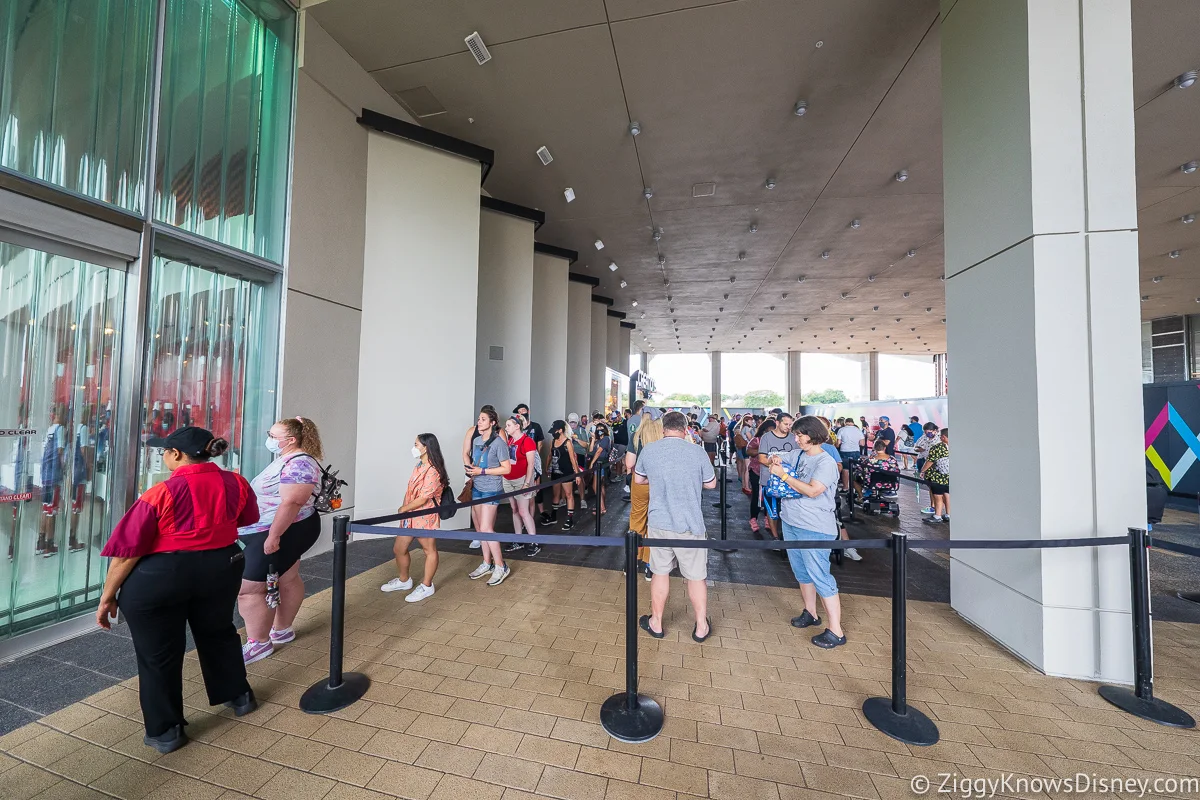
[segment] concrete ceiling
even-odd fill
[[[938,0],[326,0],[307,11],[390,93],[426,86],[447,111],[420,124],[495,149],[497,158],[486,188],[495,197],[547,211],[538,240],[579,251],[577,270],[601,279],[599,290],[638,324],[635,341],[658,352],[716,350],[939,352],[945,350],[943,220]],[[1200,172],[1185,176],[1178,166],[1200,156],[1200,89],[1168,90],[1172,77],[1200,64],[1200,4],[1193,0],[1136,0],[1133,22],[1142,293],[1145,318],[1200,310],[1200,224],[1183,225],[1182,216],[1200,212]],[[462,38],[478,29],[494,58],[481,68],[468,53]],[[694,197],[694,184],[716,183],[712,197]],[[534,153],[545,144],[555,161],[544,167]],[[806,117],[792,113],[801,98],[809,103]],[[569,185],[578,198],[568,205],[561,192]],[[635,139],[627,130],[632,119],[643,129]],[[910,174],[902,184],[892,177],[902,168]]]

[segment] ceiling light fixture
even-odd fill
[[[554,160],[547,147],[542,146],[537,149],[536,154],[543,165],[548,165]]]
[[[619,287],[623,289],[627,287],[628,283],[624,280],[619,281]]]
[[[618,266],[614,262],[610,262],[608,266],[609,270],[613,272],[617,271],[618,270]]]
[[[861,220],[857,219],[853,219],[848,226],[853,229],[857,229],[861,227]]]
[[[729,281],[732,285],[736,280],[736,276],[732,276],[729,279]]]
[[[1162,276],[1155,276],[1151,279],[1153,283],[1157,284],[1162,282],[1163,278]]]
[[[666,260],[666,258],[665,254],[659,254],[657,258],[659,265],[661,265],[665,264]]]
[[[908,178],[908,173],[906,169],[902,169],[895,174],[894,179],[898,182],[905,182]]]
[[[775,188],[776,184],[775,180],[769,176],[764,184],[766,189],[771,190]]]
[[[841,299],[846,299],[850,297],[849,292],[842,292],[840,295]]]
[[[905,298],[906,298],[910,297],[911,293],[906,291],[907,292],[904,292],[902,296]]]
[[[640,124],[636,121],[631,121],[629,128],[629,132],[632,136],[636,137],[641,133],[641,129]]]
[[[604,248],[604,244],[602,240],[598,239],[594,242],[594,246],[596,250],[601,250]]]
[[[663,229],[660,227],[654,229],[652,236],[654,241],[660,241],[662,237],[663,233]]]
[[[1168,254],[1170,258],[1174,259],[1178,259],[1181,255],[1181,250],[1173,250]]]
[[[1200,166],[1200,162],[1193,160],[1179,166],[1181,171],[1186,174],[1194,174]]]
[[[638,301],[636,300],[632,300],[631,305],[633,307],[637,307],[638,305]]]
[[[821,258],[827,260],[829,259],[831,255],[831,251],[827,250],[826,250],[821,253]]]
[[[906,257],[911,258],[915,257],[917,251],[915,249],[911,249],[906,253]]]
[[[801,275],[797,277],[797,282],[802,283],[804,282],[806,278],[804,275]]]
[[[653,190],[649,187],[645,187],[643,190],[643,194],[644,198],[648,200],[653,197]]]
[[[781,298],[785,300],[788,296],[788,294],[789,293],[785,292],[781,294]]]
[[[876,312],[877,312],[880,310],[880,306],[876,305],[877,306],[873,306],[872,310]]]
[[[1190,224],[1194,223],[1196,218],[1194,214],[1187,214],[1180,218],[1183,224]]]
[[[476,31],[463,39],[476,62],[481,66],[491,60],[492,57],[478,31]]]
[[[1142,301],[1140,302],[1145,302],[1149,300],[1150,299],[1148,295],[1142,295],[1140,299]]]
[[[945,282],[946,278],[947,277],[943,274],[944,275],[939,276],[939,281],[944,282]]]
[[[566,187],[563,193],[567,203],[573,202],[575,198],[575,193],[572,187]]]
[[[808,106],[807,102],[804,100],[799,100],[794,107],[794,114],[797,116],[802,117],[806,115]]]
[[[749,227],[749,233],[757,233],[758,227],[756,222],[752,222]]]
[[[1181,74],[1174,79],[1173,84],[1174,88],[1180,89],[1189,88],[1195,84],[1198,76],[1197,70],[1190,70]]]
[[[744,251],[739,253],[737,257],[739,261],[744,261],[746,258],[746,254]]]
[[[928,307],[924,310],[928,313],[929,313],[932,311],[932,307]]]
[[[869,283],[870,282],[874,282],[876,279],[876,275],[869,275],[867,279]]]

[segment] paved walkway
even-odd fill
[[[714,637],[704,645],[693,644],[680,581],[673,581],[665,641],[640,638],[642,689],[664,704],[668,722],[662,736],[646,745],[625,745],[609,739],[597,723],[599,703],[624,685],[623,588],[620,572],[534,562],[517,564],[511,579],[497,588],[467,580],[473,556],[445,554],[435,597],[415,606],[377,588],[393,574],[384,564],[348,582],[347,668],[366,672],[374,682],[366,699],[331,717],[307,716],[296,709],[302,689],[326,675],[329,592],[309,598],[297,627],[299,639],[249,670],[263,708],[240,720],[206,705],[194,655],[187,658],[185,687],[193,744],[165,757],[142,745],[135,678],[0,737],[0,797],[17,798],[295,798],[337,800],[523,800],[535,796],[572,800],[681,800],[685,798],[807,800],[836,796],[871,798],[911,797],[910,779],[942,773],[997,779],[1004,773],[1051,778],[1083,774],[1149,779],[1200,775],[1200,733],[1163,729],[1116,711],[1098,697],[1093,684],[1044,677],[1003,651],[942,604],[910,603],[909,692],[914,704],[938,721],[943,741],[931,748],[905,747],[867,726],[859,709],[865,697],[887,693],[890,622],[889,602],[872,596],[845,597],[849,645],[831,652],[818,650],[786,622],[798,609],[795,589],[719,583],[710,591]],[[1200,716],[1199,627],[1161,622],[1154,627],[1159,694]],[[1045,797],[1046,793],[1013,790],[1014,797]]]

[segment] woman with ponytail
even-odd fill
[[[247,643],[242,647],[245,664],[253,663],[271,655],[275,646],[295,640],[292,624],[304,600],[304,585],[299,573],[299,560],[318,540],[321,530],[320,518],[314,507],[314,492],[320,484],[323,450],[317,426],[309,418],[296,417],[279,420],[270,429],[264,446],[277,456],[251,483],[258,498],[260,519],[238,531],[245,548],[245,570],[238,599],[239,612],[246,623]],[[267,601],[267,575],[277,575],[279,601],[273,608]]]
[[[417,434],[412,450],[413,457],[419,461],[409,480],[404,503],[396,511],[401,514],[421,510],[430,510],[427,514],[403,520],[400,525],[405,529],[435,530],[440,528],[440,518],[436,510],[440,502],[444,488],[450,485],[438,439],[433,433]],[[435,538],[417,536],[425,557],[422,583],[404,597],[407,602],[418,602],[434,594],[435,590],[433,579],[439,564]],[[414,535],[400,535],[395,538],[393,550],[399,576],[380,587],[383,592],[407,591],[413,588],[413,581],[409,573],[411,562],[409,551]]]
[[[260,518],[255,493],[243,477],[209,462],[227,451],[229,443],[198,427],[183,427],[164,438],[149,438],[147,446],[162,448],[162,462],[172,475],[145,492],[118,523],[100,555],[111,559],[97,612],[97,624],[108,630],[118,607],[130,629],[138,667],[140,701],[145,730],[144,743],[165,754],[187,745],[182,688],[186,629],[191,628],[210,705],[227,705],[240,717],[258,708],[239,650],[240,640],[232,619],[245,559],[236,544],[238,527],[252,524]]]

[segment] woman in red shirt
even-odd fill
[[[532,438],[523,431],[523,419],[515,415],[505,422],[506,440],[509,448],[512,467],[502,480],[502,492],[509,493],[534,486],[537,481],[535,465],[537,447]],[[512,509],[514,532],[519,534],[523,532],[533,535],[536,531],[532,508],[535,494],[531,493],[511,498],[510,503]],[[524,549],[529,557],[540,553],[540,546],[535,543],[526,545],[511,543],[505,547],[505,552],[513,552]]]
[[[172,475],[144,493],[118,523],[100,555],[111,558],[96,618],[100,627],[108,629],[119,607],[129,627],[138,666],[140,702],[145,726],[144,743],[165,754],[186,745],[182,687],[186,628],[191,627],[210,705],[226,704],[240,717],[257,709],[257,702],[246,677],[239,634],[232,621],[245,559],[237,543],[237,528],[259,520],[257,499],[247,480],[208,462],[228,450],[228,442],[201,428],[182,427],[165,438],[149,438],[146,445],[163,448],[162,461]]]
[[[411,453],[419,462],[409,479],[404,502],[396,511],[401,514],[419,510],[434,509],[440,504],[443,490],[450,485],[438,439],[433,433],[424,433],[417,435]],[[438,554],[435,538],[417,536],[425,557],[423,582],[404,597],[407,602],[418,602],[434,594],[435,590],[433,579],[438,566]],[[413,588],[413,581],[409,574],[411,559],[409,551],[414,535],[400,535],[395,538],[393,550],[399,576],[380,587],[383,592],[407,591]],[[439,513],[430,513],[401,521],[401,527],[406,529],[431,530],[440,528]]]

